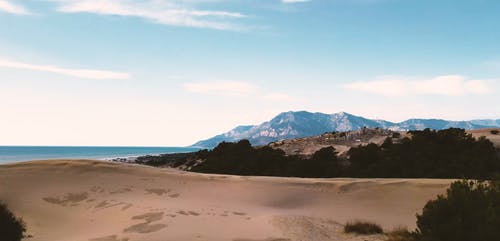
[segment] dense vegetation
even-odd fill
[[[411,131],[412,138],[403,138],[400,143],[392,143],[391,139],[387,139],[381,146],[371,144],[350,149],[349,154],[350,165],[345,175],[355,177],[386,177],[451,178],[489,178],[496,174],[500,173],[500,162],[497,151],[491,142],[484,138],[476,139],[462,129],[451,128],[446,130],[436,131],[427,129],[422,131]]]
[[[305,159],[295,156],[286,156],[282,150],[270,148],[266,146],[261,148],[253,148],[248,140],[243,140],[236,143],[222,143],[212,150],[204,153],[204,161],[196,166],[192,167],[191,171],[210,173],[246,175],[285,176],[308,177],[330,177],[340,170],[337,157],[333,147],[324,148],[314,154],[311,159]]]
[[[452,128],[438,131],[431,130],[411,131],[411,138],[401,138],[397,135],[389,136],[382,145],[370,144],[351,148],[347,154],[347,158],[339,158],[333,147],[328,147],[318,150],[310,159],[299,156],[287,156],[281,149],[274,149],[267,146],[256,148],[252,147],[249,141],[243,140],[236,143],[221,142],[216,148],[210,150],[202,150],[194,153],[166,154],[158,156],[149,156],[139,157],[135,162],[153,166],[163,166],[178,167],[197,172],[242,175],[287,176],[304,177],[376,177],[429,178],[455,178],[488,179],[500,173],[500,163],[499,152],[489,140],[484,138],[476,139],[462,129]]]
[[[26,231],[24,222],[19,218],[15,217],[14,215],[7,207],[4,203],[0,202],[0,239],[4,241],[18,241],[25,237],[24,232]]]
[[[185,164],[189,164],[188,162],[197,158],[202,158],[201,154],[207,150],[198,152],[190,153],[175,153],[169,154],[153,155],[149,155],[137,157],[135,161],[136,163],[141,164],[158,167],[162,166],[177,167]]]
[[[205,151],[198,157],[204,161],[190,170],[198,172],[245,175],[289,176],[304,177],[376,177],[453,178],[469,178],[486,179],[500,173],[500,161],[497,151],[489,140],[482,138],[476,139],[462,129],[451,129],[436,131],[427,129],[422,131],[411,131],[411,138],[405,138],[399,139],[398,143],[393,143],[390,137],[381,145],[371,144],[350,148],[347,160],[339,160],[333,147],[324,148],[315,153],[311,159],[306,159],[296,156],[286,156],[283,151],[265,146],[261,148],[253,148],[248,141],[244,140],[237,143],[222,143],[211,151]]]
[[[445,195],[438,196],[436,200],[429,201],[425,206],[421,215],[417,215],[417,224],[418,228],[416,234],[417,240],[422,241],[439,241],[443,240],[464,241],[476,240],[487,241],[498,241],[500,238],[500,181],[483,182],[477,181],[459,181],[452,184]]]

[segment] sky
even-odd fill
[[[0,145],[186,146],[241,125],[262,123],[282,112],[303,110],[328,113],[345,112],[370,118],[378,118],[396,122],[411,118],[439,118],[453,120],[500,118],[500,1],[496,0],[0,0]]]

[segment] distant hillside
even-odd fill
[[[454,127],[468,130],[485,128],[500,127],[500,120],[482,120],[460,121],[451,121],[436,119],[410,119],[399,123],[395,123],[383,120],[373,120],[343,112],[331,114],[317,113],[313,113],[305,111],[300,111],[296,112],[286,112],[282,113],[270,120],[259,125],[249,126],[238,126],[230,131],[205,140],[200,141],[192,145],[193,147],[212,148],[222,141],[233,142],[243,139],[248,139],[252,145],[265,145],[271,142],[289,139],[320,135],[326,132],[359,130],[364,127],[374,128],[378,127],[397,131],[420,130],[427,128],[438,130]]]
[[[337,152],[339,157],[344,157],[350,148],[362,145],[367,145],[370,143],[374,143],[378,145],[382,144],[386,138],[391,138],[393,142],[398,142],[403,138],[408,136],[406,131],[392,131],[387,129],[377,128],[360,128],[362,129],[344,132],[329,132],[319,135],[278,141],[269,143],[268,146],[274,149],[280,149],[284,151],[286,155],[298,155],[306,158],[310,157],[316,152],[323,148],[330,147],[334,147]]]

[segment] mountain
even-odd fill
[[[436,129],[444,129],[453,127],[467,129],[476,129],[492,127],[500,127],[500,120],[451,121],[436,119],[410,119],[399,123],[395,123],[383,120],[368,119],[360,116],[356,116],[348,113],[342,112],[332,114],[314,113],[303,111],[293,112],[291,111],[282,113],[270,120],[259,125],[238,126],[230,131],[196,143],[192,145],[193,147],[212,148],[222,141],[231,142],[237,141],[243,139],[247,139],[254,145],[264,145],[274,141],[318,135],[328,132],[337,131],[347,131],[360,129],[364,127],[380,128],[403,131],[410,130],[419,130],[427,128]]]
[[[472,120],[471,123],[479,125],[488,126],[496,126],[496,127],[500,126],[500,119],[495,120],[487,119],[482,119],[480,120]]]
[[[487,125],[477,124],[472,121],[450,121],[438,119],[411,119],[398,123],[389,129],[396,130],[400,130],[404,131],[409,130],[421,130],[427,128],[438,130],[452,128],[460,128],[468,130],[475,129],[485,128],[490,127],[496,127],[500,126],[500,125]]]

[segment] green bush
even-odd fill
[[[0,239],[3,241],[19,241],[25,237],[24,233],[26,230],[24,222],[19,218],[15,217],[14,215],[7,207],[4,203],[0,202]]]
[[[499,133],[499,130],[491,130],[490,133],[496,135]]]
[[[353,233],[366,235],[371,234],[379,234],[383,233],[383,229],[377,224],[369,222],[361,221],[354,221],[356,222],[351,222],[347,223],[344,227],[344,232],[347,233]]]
[[[429,201],[425,206],[421,215],[417,215],[417,240],[424,241],[470,241],[474,240],[483,241],[496,241],[500,240],[500,182],[496,181],[485,182],[475,181],[458,181],[453,183],[447,191],[446,195],[441,195],[435,200]]]

